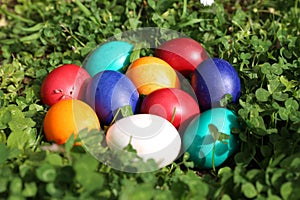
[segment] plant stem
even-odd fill
[[[183,0],[183,9],[181,17],[182,18],[186,16],[187,4],[187,0]]]
[[[173,114],[172,115],[171,122],[172,124],[175,118],[176,111],[176,107],[174,107]]]
[[[216,142],[214,142],[213,148],[212,152],[213,150],[212,155],[212,163],[213,171],[216,172],[215,165],[215,159],[214,161],[215,153],[215,146]]]
[[[0,6],[0,13],[4,13],[3,14],[11,17],[18,21],[20,21],[31,24],[35,23],[35,21],[21,17],[22,16],[17,15],[14,13],[10,12],[5,8],[4,7],[6,6],[2,6],[1,8]]]

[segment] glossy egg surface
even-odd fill
[[[79,66],[72,64],[66,64],[58,67],[51,71],[46,77],[43,81],[40,92],[42,102],[47,105],[51,106],[61,100],[68,99],[80,99],[82,90],[87,81],[91,78],[87,71]]]
[[[195,40],[191,38],[174,38],[176,39],[169,40],[165,42],[156,48],[155,53],[154,55],[162,59],[172,66],[174,69],[182,74],[187,77],[191,74],[200,63],[205,60],[209,57],[205,50],[200,43]]]
[[[95,129],[100,131],[100,124],[97,116],[93,109],[87,104],[80,100],[70,99],[60,101],[52,106],[48,111],[44,119],[44,131],[47,141],[53,141],[58,144],[64,144],[72,134],[76,137],[79,132],[80,131],[86,128],[89,130]]]
[[[213,168],[213,161],[215,167],[220,165],[230,156],[237,150],[239,145],[238,136],[231,133],[231,129],[234,128],[239,129],[240,127],[238,122],[237,117],[233,112],[225,108],[213,108],[202,113],[193,119],[191,123],[187,127],[183,137],[183,146],[184,150],[190,154],[190,159],[194,162],[197,167],[204,168]]]
[[[108,129],[106,136],[106,140],[109,148],[122,151],[130,142],[134,149],[136,149],[138,156],[142,157],[145,160],[150,159],[154,159],[160,168],[165,166],[173,162],[177,157],[180,151],[181,145],[181,140],[178,132],[174,126],[169,122],[165,119],[159,116],[147,114],[139,114],[123,118],[117,121]]]
[[[130,56],[132,52],[133,48],[133,45],[124,41],[111,41],[100,45],[89,54],[86,58],[83,63],[83,67],[88,71],[91,76],[93,76],[102,71],[107,70],[113,70],[117,71],[124,72],[124,67],[125,67],[129,64],[130,60]]]
[[[141,107],[140,112],[143,113],[155,114],[164,118],[171,122],[177,129],[182,125],[186,125],[192,118],[200,113],[198,104],[194,98],[184,91],[180,89],[174,88],[165,88],[154,91],[150,94],[144,98]]]
[[[240,95],[241,89],[240,79],[237,72],[229,62],[223,59],[217,58],[212,58],[214,59],[209,59],[201,63],[197,68],[193,74],[191,81],[191,85],[198,99],[199,104],[202,111],[206,110],[213,107],[219,107],[220,101],[226,94],[230,94],[232,96],[233,102],[237,101]]]
[[[162,60],[156,57],[146,56],[147,57],[142,57],[134,61],[129,67],[126,72],[126,76],[133,82],[138,89],[139,94],[147,95],[154,91],[158,89],[165,88],[180,88],[180,83],[177,75],[175,71],[169,64]]]
[[[130,105],[135,114],[139,100],[139,95],[137,90],[135,86],[128,77],[121,73],[116,71],[110,70],[105,70],[95,75],[92,79],[88,84],[86,90],[85,101],[95,110],[100,120],[101,124],[105,125],[109,125],[112,121],[113,117],[116,113],[118,109],[124,106]]]

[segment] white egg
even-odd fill
[[[138,156],[144,159],[142,160],[154,159],[157,164],[159,168],[161,168],[170,164],[178,157],[181,147],[181,139],[179,134],[176,128],[168,121],[162,117],[150,114],[138,114],[127,117],[121,119],[115,122],[108,130],[106,136],[106,140],[108,147],[114,150],[121,150],[125,148],[130,142],[133,147],[137,152]]]

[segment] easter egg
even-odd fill
[[[124,41],[111,41],[106,43],[102,44],[92,51],[85,59],[83,63],[83,67],[88,71],[91,76],[93,76],[98,73],[105,70],[113,70],[117,71],[124,72],[123,68],[127,66],[129,64],[130,60],[130,56],[132,52],[133,48],[133,45]]]
[[[87,81],[91,78],[87,71],[79,66],[72,64],[66,64],[56,68],[49,73],[43,81],[40,92],[42,102],[47,105],[51,106],[61,100],[66,99],[81,99],[82,89]]]
[[[172,123],[177,129],[181,126],[184,127],[188,124],[191,119],[197,115],[200,114],[200,110],[198,104],[194,98],[184,91],[180,89],[174,88],[162,88],[151,93],[143,99],[140,110],[141,113],[147,113],[157,115],[162,117],[166,119]]]
[[[190,38],[174,38],[176,39],[169,40],[165,42],[156,48],[154,55],[155,56],[160,58],[167,62],[167,63],[177,71],[184,75],[184,76],[189,77],[190,75],[201,62],[205,60],[209,57],[205,50],[200,43],[197,42],[197,41]]]
[[[137,90],[135,86],[128,77],[121,73],[116,71],[110,70],[105,70],[95,75],[92,79],[87,85],[86,91],[86,95],[84,101],[88,103],[96,112],[100,120],[101,124],[105,125],[109,125],[111,122],[118,109],[124,106],[131,106],[133,112],[135,113],[137,109],[137,105],[139,101],[139,95]]]
[[[208,59],[201,63],[194,72],[191,79],[191,85],[194,90],[199,102],[200,108],[203,111],[211,108],[220,106],[220,100],[227,94],[231,94],[233,102],[237,101],[240,95],[241,89],[240,79],[237,72],[230,63],[223,59],[217,58],[212,59]]]
[[[240,126],[237,120],[237,116],[231,111],[225,108],[213,108],[202,113],[193,119],[186,129],[183,138],[183,149],[190,154],[190,160],[192,160],[197,167],[202,168],[211,168],[219,166],[230,156],[238,150],[239,144],[238,136],[231,134],[231,128],[239,128]]]
[[[180,151],[181,147],[181,140],[178,132],[174,126],[170,122],[163,118],[159,116],[148,114],[138,114],[123,118],[115,122],[108,130],[106,136],[106,141],[109,148],[115,150],[124,151],[123,149],[130,143],[135,150],[137,151],[137,155],[144,159],[145,161],[149,159],[154,159],[158,166],[160,168],[170,164],[176,159]],[[129,151],[124,153],[130,153]]]
[[[139,94],[147,95],[154,91],[158,89],[165,88],[180,88],[180,83],[175,70],[166,62],[156,57],[146,56],[147,57],[142,57],[134,61],[128,68],[126,72],[126,76],[134,83],[138,90]]]
[[[58,102],[51,107],[46,114],[44,121],[44,130],[45,136],[48,141],[53,141],[58,144],[64,144],[72,134],[76,137],[79,132],[84,129],[93,130],[93,129],[100,130],[100,124],[97,116],[93,109],[88,105],[80,100],[72,99],[63,100]]]

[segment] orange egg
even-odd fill
[[[137,87],[140,94],[147,95],[154,91],[158,89],[165,88],[180,88],[180,83],[177,75],[175,70],[166,62],[161,59],[156,57],[146,56],[136,60],[129,66],[127,70],[126,75],[135,85]]]
[[[100,130],[100,124],[97,116],[93,109],[87,104],[80,100],[70,99],[60,101],[52,106],[47,113],[44,119],[44,131],[47,141],[53,141],[58,144],[64,144],[73,133],[76,138],[78,132],[86,128],[89,130],[95,129]]]

